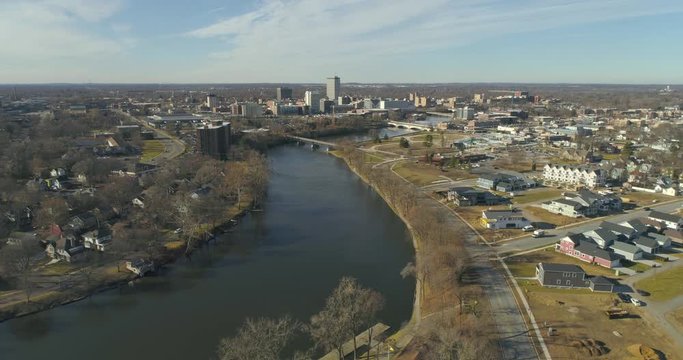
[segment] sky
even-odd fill
[[[380,83],[430,83],[475,82],[679,84],[683,84],[683,0],[269,0],[0,0],[0,83],[322,83],[327,76],[338,75],[345,82]]]

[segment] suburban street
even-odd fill
[[[650,211],[639,209],[634,209],[621,214],[593,219],[588,219],[587,221],[546,231],[549,235],[542,238],[533,238],[529,235],[515,239],[496,244],[495,249],[498,254],[511,254],[554,244],[569,233],[580,233],[597,228],[602,221],[608,221],[616,223],[647,216]],[[669,213],[674,212],[683,205],[683,200],[677,200],[666,204],[651,206],[652,210]]]

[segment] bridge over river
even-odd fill
[[[405,122],[393,121],[389,121],[386,123],[390,126],[395,126],[393,127],[412,129],[416,130],[420,130],[433,131],[433,126],[425,124],[421,124]]]

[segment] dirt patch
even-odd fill
[[[619,305],[629,311],[631,315],[621,319],[609,319],[604,312],[614,306],[616,296],[612,294],[564,291],[553,292],[527,291],[526,295],[553,358],[564,359],[583,359],[597,357],[601,359],[632,359],[634,355],[628,351],[628,347],[634,344],[646,344],[652,348],[659,349],[670,359],[675,359],[675,348],[673,344],[668,343],[660,332],[640,317],[640,310],[626,304]],[[555,329],[552,333],[548,330],[549,326]],[[614,335],[616,331],[620,336]]]

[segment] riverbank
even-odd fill
[[[105,264],[92,268],[82,268],[70,273],[54,276],[59,278],[49,279],[58,283],[33,292],[28,303],[24,291],[17,290],[2,297],[0,304],[0,322],[31,315],[84,300],[96,294],[126,286],[133,281],[143,281],[145,277],[140,277],[125,268],[124,260],[111,260]],[[175,247],[173,242],[166,242],[161,252],[151,259],[154,263],[157,271],[187,255],[185,249],[184,243]],[[224,222],[215,226],[208,231],[213,234],[220,233],[235,225],[237,219],[246,215],[251,209],[252,201],[247,199],[239,206],[235,205],[228,211],[229,215]],[[68,278],[87,275],[88,280],[83,280],[79,283],[71,280],[75,285],[65,288],[67,281],[61,277]],[[200,237],[194,249],[200,248],[214,238]],[[134,254],[130,254],[129,258],[135,258]]]
[[[436,356],[453,356],[454,352],[465,358],[475,357],[483,359],[499,359],[500,351],[495,337],[490,330],[496,326],[482,285],[476,281],[476,276],[470,266],[476,266],[465,248],[466,227],[464,223],[444,212],[441,205],[404,179],[392,172],[387,164],[368,163],[365,154],[354,147],[347,147],[332,154],[344,160],[347,166],[361,179],[375,190],[410,229],[415,253],[415,263],[403,271],[402,276],[408,269],[416,279],[415,299],[411,321],[391,336],[401,354],[429,352]]]

